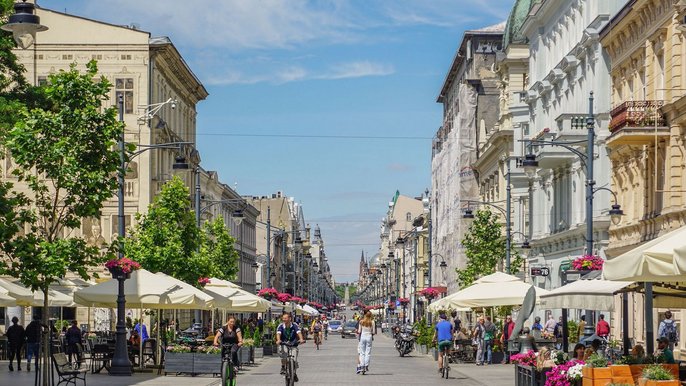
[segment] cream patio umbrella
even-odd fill
[[[196,289],[190,290],[175,279],[155,274],[143,269],[139,269],[133,272],[130,279],[126,279],[124,291],[127,307],[132,308],[167,309],[208,309],[213,306],[212,299],[207,297],[202,291]],[[74,296],[74,301],[79,304],[91,307],[105,307],[112,308],[116,307],[118,280],[110,280],[102,283],[75,291]]]
[[[603,269],[603,278],[607,280],[620,280],[646,282],[686,282],[686,226],[666,234],[605,262]]]
[[[533,285],[525,283],[517,277],[500,272],[497,272],[490,275],[480,278],[473,284],[437,302],[430,305],[429,309],[434,312],[446,307],[460,308],[461,307],[487,307],[513,305],[521,305],[528,291]],[[538,298],[549,291],[534,286]]]
[[[20,284],[6,279],[0,279],[0,288],[4,288],[7,292],[8,295],[16,299],[16,305],[23,306],[27,306],[42,307],[44,304],[44,297],[42,291],[32,291]],[[69,296],[61,292],[50,289],[48,291],[48,306],[53,307],[71,307],[75,306],[73,299]]]
[[[256,295],[250,293],[242,289],[238,286],[228,281],[215,278],[211,278],[209,283],[205,286],[204,291],[214,297],[217,296],[228,298],[231,302],[231,306],[225,310],[235,312],[265,312],[272,306],[271,302]]]
[[[578,280],[552,290],[545,294],[540,295],[540,303],[543,308],[554,309],[588,309],[597,310],[614,311],[615,307],[615,294],[633,283],[629,281],[620,281],[596,280]]]
[[[314,308],[307,304],[302,307],[304,311],[308,312],[308,313],[313,316],[317,316],[321,313]]]

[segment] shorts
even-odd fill
[[[451,340],[443,340],[439,342],[438,343],[438,348],[441,352],[452,347],[453,343]]]

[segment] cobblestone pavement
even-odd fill
[[[478,367],[472,364],[451,365],[450,380],[441,379],[437,371],[437,364],[430,357],[417,354],[401,358],[395,350],[391,339],[385,336],[377,335],[374,342],[370,372],[364,376],[355,374],[357,340],[348,338],[344,339],[337,335],[332,335],[326,340],[318,352],[310,341],[300,349],[299,385],[403,385],[454,384],[462,386],[514,386],[514,368],[510,365],[497,365]],[[218,379],[207,376],[158,376],[148,373],[136,374],[131,377],[112,377],[105,374],[87,374],[87,385],[94,386],[104,385],[149,386],[173,385],[194,386],[213,386],[221,384]],[[247,367],[239,373],[238,385],[283,385],[285,380],[279,374],[280,360],[274,356],[258,360],[256,365]],[[34,374],[26,372],[8,372],[7,361],[0,361],[0,386],[33,386]]]

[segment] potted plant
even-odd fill
[[[621,358],[615,363],[610,365],[610,371],[611,369],[613,383],[622,384],[622,383],[631,384],[635,384],[634,379],[629,362],[633,362],[633,358],[630,356],[626,356]]]
[[[286,293],[278,293],[276,297],[277,300],[283,304],[284,304],[287,302],[291,301],[292,298],[290,294]]]
[[[424,296],[427,300],[431,300],[439,296],[439,292],[436,288],[430,287],[428,287],[420,291],[420,295]]]
[[[219,374],[221,371],[221,347],[207,346],[198,346],[195,353],[193,355],[193,374]]]
[[[199,286],[204,287],[211,282],[209,278],[207,277],[201,277],[199,278],[198,279],[198,285],[201,285]]]
[[[194,355],[191,351],[191,346],[184,344],[172,344],[167,346],[164,358],[164,369],[165,375],[168,373],[194,373],[193,364],[193,357]]]
[[[578,257],[572,261],[572,266],[573,270],[580,271],[584,271],[601,270],[605,261],[601,257],[594,255],[584,255],[579,257]]]
[[[639,386],[680,386],[680,381],[676,379],[670,370],[658,364],[648,366],[643,370],[642,377],[639,381]]]
[[[252,353],[251,352],[254,346],[254,342],[252,338],[246,338],[244,339],[243,340],[243,344],[241,348],[239,350],[239,361],[241,364],[246,363],[250,363],[252,355]]]
[[[254,353],[254,357],[262,359],[265,354],[264,353],[264,349],[262,345],[262,336],[259,330],[260,329],[256,329],[253,334],[254,348],[255,346]]]
[[[133,271],[140,269],[141,267],[139,263],[123,256],[121,259],[114,259],[108,260],[105,264],[105,266],[109,271],[114,279],[128,279]]]
[[[559,364],[546,372],[545,382],[545,386],[562,386],[581,385],[583,376],[582,374],[585,363],[581,361],[572,360],[565,363]]]
[[[590,385],[605,385],[612,382],[612,373],[608,365],[608,360],[602,356],[594,352],[588,359],[583,369],[584,384],[588,380]]]

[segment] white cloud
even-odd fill
[[[328,72],[317,77],[320,79],[337,79],[356,78],[374,76],[385,76],[393,74],[395,71],[392,65],[371,62],[369,61],[356,61],[354,62],[343,63],[332,66],[329,72]]]

